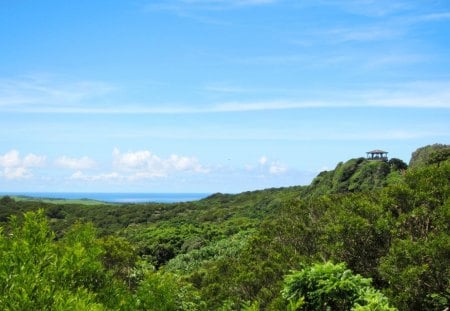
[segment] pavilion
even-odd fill
[[[387,161],[388,159],[387,155],[388,153],[388,152],[380,150],[371,150],[373,151],[366,152],[367,156],[367,159],[377,161]]]

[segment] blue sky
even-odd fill
[[[173,0],[97,1],[0,1],[0,191],[211,192],[237,192],[262,188],[307,184],[320,170],[331,169],[340,161],[362,156],[369,150],[382,149],[407,162],[415,149],[428,144],[450,142],[450,3],[446,1],[350,0]]]

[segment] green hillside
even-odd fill
[[[334,310],[443,310],[450,305],[450,161],[448,145],[431,145],[419,149],[413,154],[409,167],[398,158],[385,162],[358,158],[339,163],[334,170],[320,173],[309,186],[269,189],[232,195],[218,193],[197,202],[166,204],[87,204],[80,202],[18,200],[7,196],[0,199],[0,251],[2,258],[0,265],[0,306],[5,310],[45,309],[50,310],[324,310],[328,307]]]
[[[443,144],[434,144],[419,148],[414,152],[412,154],[409,164],[409,166],[413,168],[430,164],[437,163],[444,161],[450,156],[450,146]]]
[[[400,174],[408,167],[403,161],[394,158],[388,161],[373,161],[363,158],[356,158],[338,164],[334,170],[321,172],[312,182],[309,188],[308,194],[315,195],[350,192],[369,191],[382,188],[394,180],[398,179]]]

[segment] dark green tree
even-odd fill
[[[391,170],[395,170],[396,171],[401,170],[399,171],[405,170],[409,167],[408,166],[405,162],[400,159],[396,158],[391,158],[388,162],[389,167],[390,165]]]

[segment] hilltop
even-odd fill
[[[407,169],[407,165],[401,160],[394,158],[388,161],[375,161],[364,158],[355,158],[347,161],[338,163],[335,169],[331,171],[323,171],[313,180],[310,186],[309,192],[314,195],[348,192],[366,191],[370,191],[375,189],[379,189],[387,185],[391,180],[396,179],[401,172]]]

